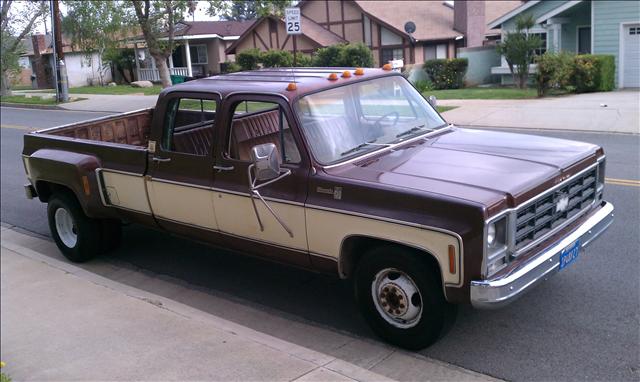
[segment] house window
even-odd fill
[[[578,54],[591,54],[591,27],[579,27],[577,32],[578,34]]]
[[[424,60],[441,59],[447,59],[447,44],[438,44],[436,45],[426,45],[424,51]]]
[[[392,60],[402,59],[404,54],[402,48],[385,48],[387,49],[382,49],[382,63],[386,63]]]
[[[547,33],[545,32],[541,32],[537,33],[530,33],[530,36],[537,36],[540,38],[541,42],[540,47],[534,50],[534,54],[537,56],[543,55],[547,50]]]
[[[190,51],[191,63],[194,64],[206,64],[208,63],[207,54],[207,46],[205,45],[194,45],[190,46]]]

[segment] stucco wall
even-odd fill
[[[66,53],[64,58],[67,71],[68,81],[69,87],[88,86],[92,79],[95,85],[99,85],[99,57],[97,53],[92,54],[91,58],[89,61],[84,54],[78,53]],[[103,74],[103,80],[105,84],[112,81],[111,71],[107,64],[104,69]],[[90,60],[91,65],[88,64]]]
[[[491,67],[500,65],[500,56],[493,45],[485,47],[459,48],[457,54],[459,58],[467,58],[469,63],[465,79],[465,84],[468,86],[473,86],[487,83],[496,82],[497,78],[491,74]]]

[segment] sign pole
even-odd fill
[[[294,53],[293,54],[293,66],[296,67],[297,46],[297,35],[293,35],[293,49]]]

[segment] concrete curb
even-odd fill
[[[5,102],[1,102],[0,106],[5,107],[21,108],[28,109],[34,109],[55,110],[67,110],[57,105],[47,105],[29,104],[11,103]]]

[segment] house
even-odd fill
[[[538,34],[544,43],[536,53],[541,54],[546,51],[557,52],[562,51],[580,54],[609,54],[615,56],[617,88],[640,87],[640,2],[604,0],[542,1],[530,0],[517,8],[488,23],[490,29],[501,28],[503,37],[505,32],[514,30],[516,17],[520,15],[532,15],[537,25],[529,32]],[[502,76],[504,83],[509,79],[509,70],[503,58],[500,66],[492,67],[491,72]],[[535,72],[535,65],[531,65],[530,71]]]
[[[428,59],[456,57],[456,49],[471,44],[482,44],[496,38],[496,31],[486,29],[486,16],[495,17],[519,6],[522,1],[489,1],[457,2],[453,5],[445,1],[378,1],[344,0],[339,1],[325,0],[303,0],[299,4],[302,16],[301,21],[303,34],[294,39],[286,34],[283,20],[272,17],[261,18],[227,49],[227,54],[234,54],[246,49],[258,48],[264,51],[274,49],[295,50],[308,54],[318,48],[339,43],[362,42],[372,49],[376,65],[395,59],[403,59],[408,64],[421,63]],[[410,35],[406,32],[404,26],[411,20],[416,26],[415,32]],[[458,16],[454,26],[454,16],[457,12]]]
[[[213,75],[221,72],[221,66],[227,61],[232,61],[234,56],[228,54],[224,51],[252,25],[254,21],[183,21],[176,24],[174,35],[174,40],[177,46],[173,53],[168,59],[168,65],[170,69],[170,74],[194,77]],[[137,79],[158,82],[160,78],[155,62],[147,52],[143,36],[139,36],[132,41],[135,52]]]
[[[20,57],[21,65],[25,70],[29,68],[33,74],[31,84],[33,88],[54,88],[55,76],[52,69],[54,67],[53,54],[53,38],[51,34],[37,34],[23,40],[24,53]],[[112,81],[111,72],[109,66],[103,66],[101,71],[101,60],[98,53],[87,54],[86,52],[82,52],[73,47],[69,39],[64,35],[62,39],[63,45],[64,60],[66,67],[69,87],[76,87],[108,82]]]

